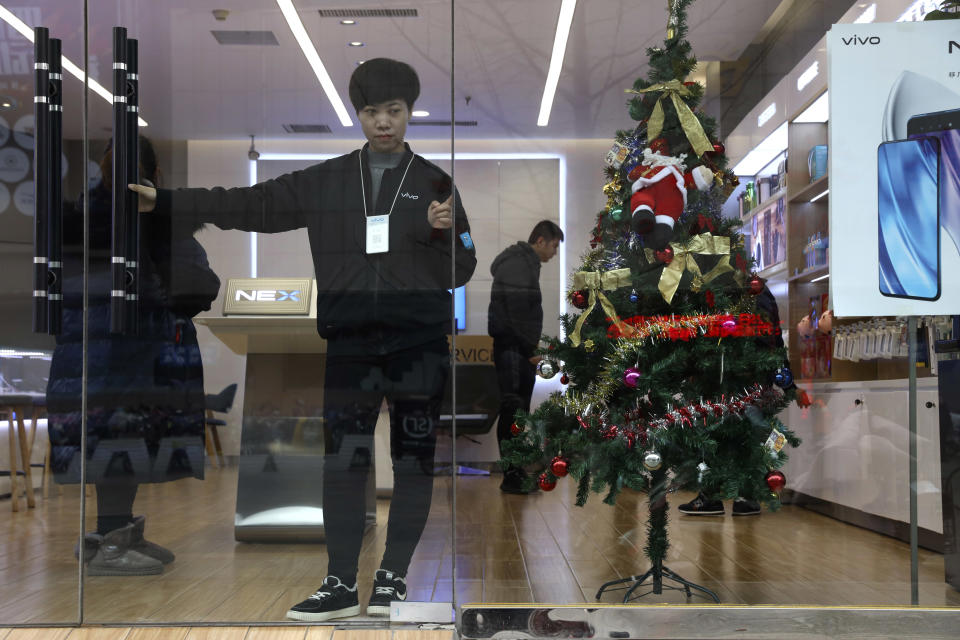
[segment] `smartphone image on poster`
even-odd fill
[[[941,228],[947,233],[960,254],[960,108],[941,112],[916,115],[908,120],[907,130],[909,138],[934,136],[940,141],[939,198]]]
[[[880,293],[885,296],[935,301],[941,294],[940,259],[939,185],[940,145],[937,137],[927,136],[882,143],[878,148],[878,203],[879,285]]]

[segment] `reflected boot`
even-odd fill
[[[83,543],[84,547],[84,562],[89,563],[91,559],[95,556],[103,537],[94,532],[88,532],[83,536],[82,540],[77,542],[74,547],[74,557],[79,560],[80,558],[80,544]]]
[[[110,532],[102,536],[97,552],[88,565],[88,575],[95,576],[132,576],[161,574],[163,566],[160,561],[133,550],[131,546],[133,535],[134,524],[130,523],[124,527]]]
[[[175,554],[171,551],[155,543],[148,541],[144,538],[145,516],[136,516],[132,522],[133,527],[131,535],[131,541],[130,548],[134,551],[159,561],[164,565],[172,563],[175,559]]]

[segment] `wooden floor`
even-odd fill
[[[135,511],[147,515],[147,537],[176,551],[177,559],[162,575],[136,578],[89,577],[84,587],[84,624],[282,622],[287,608],[312,592],[323,578],[326,562],[323,545],[237,543],[232,539],[237,470],[209,470],[207,479],[142,486]],[[585,509],[574,506],[574,483],[562,480],[554,492],[528,496],[505,495],[498,491],[499,477],[459,477],[457,499],[456,602],[593,603],[597,587],[608,579],[644,572],[645,496],[625,493],[614,508],[593,497]],[[716,591],[727,604],[835,605],[906,605],[910,603],[909,548],[904,543],[794,507],[756,517],[683,517],[673,508],[691,496],[679,494],[671,497],[669,568],[686,578]],[[65,487],[38,501],[37,509],[10,513],[8,500],[0,500],[0,624],[77,623],[78,582],[73,547],[78,535],[79,488]],[[450,478],[438,478],[431,517],[408,574],[411,600],[453,601]],[[943,556],[920,550],[920,604],[926,606],[960,606],[960,594],[943,582]],[[370,596],[370,580],[383,550],[388,500],[378,502],[379,525],[366,535],[361,563],[361,602]],[[650,604],[687,602],[681,592],[667,592],[641,600]],[[26,640],[20,637],[0,634],[0,640]],[[613,593],[604,601],[617,602]]]

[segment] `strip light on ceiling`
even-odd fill
[[[353,126],[353,122],[328,73],[317,51],[309,37],[301,20],[293,5],[291,0],[277,0],[278,5],[302,51],[320,83],[343,126],[347,127]]]
[[[31,28],[4,6],[0,4],[0,18],[22,35],[30,42],[34,43],[34,36],[33,29]],[[61,55],[62,64],[62,68],[82,82],[84,81],[85,75],[84,71],[65,56]],[[91,79],[87,79],[87,83],[91,90],[113,105],[113,94],[95,80]],[[139,126],[144,127],[148,126],[148,123],[138,116]]]
[[[548,124],[558,82],[561,71],[567,43],[576,5],[576,0],[562,0],[551,58],[541,103],[537,124],[542,127]]]
[[[775,159],[781,153],[787,149],[787,123],[784,122],[753,149],[732,169],[736,176],[754,176]]]

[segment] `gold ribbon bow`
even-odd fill
[[[667,82],[655,84],[641,90],[627,89],[626,92],[640,95],[649,92],[660,92],[649,119],[647,126],[647,140],[654,140],[659,136],[663,128],[665,117],[662,101],[664,97],[669,96],[677,113],[681,125],[693,149],[698,157],[706,152],[714,150],[713,146],[706,135],[699,120],[682,98],[690,96],[690,90],[679,79],[673,79]]]
[[[571,342],[575,347],[579,346],[581,339],[581,329],[587,318],[595,307],[598,300],[605,312],[622,331],[628,330],[618,316],[614,307],[608,298],[604,295],[603,290],[614,290],[631,284],[631,271],[628,267],[607,272],[578,272],[574,274],[574,289],[578,290],[589,289],[589,304],[587,308],[580,316],[571,335]]]
[[[674,254],[673,260],[663,270],[658,287],[666,302],[670,304],[678,288],[682,277],[685,271],[689,271],[693,276],[692,288],[695,292],[701,286],[722,274],[734,270],[729,262],[730,246],[730,238],[722,236],[714,236],[710,233],[703,233],[690,239],[686,245],[675,243],[670,244]],[[719,255],[727,257],[720,260],[716,266],[703,276],[694,255]],[[644,249],[648,262],[654,262],[654,252],[650,249]]]

